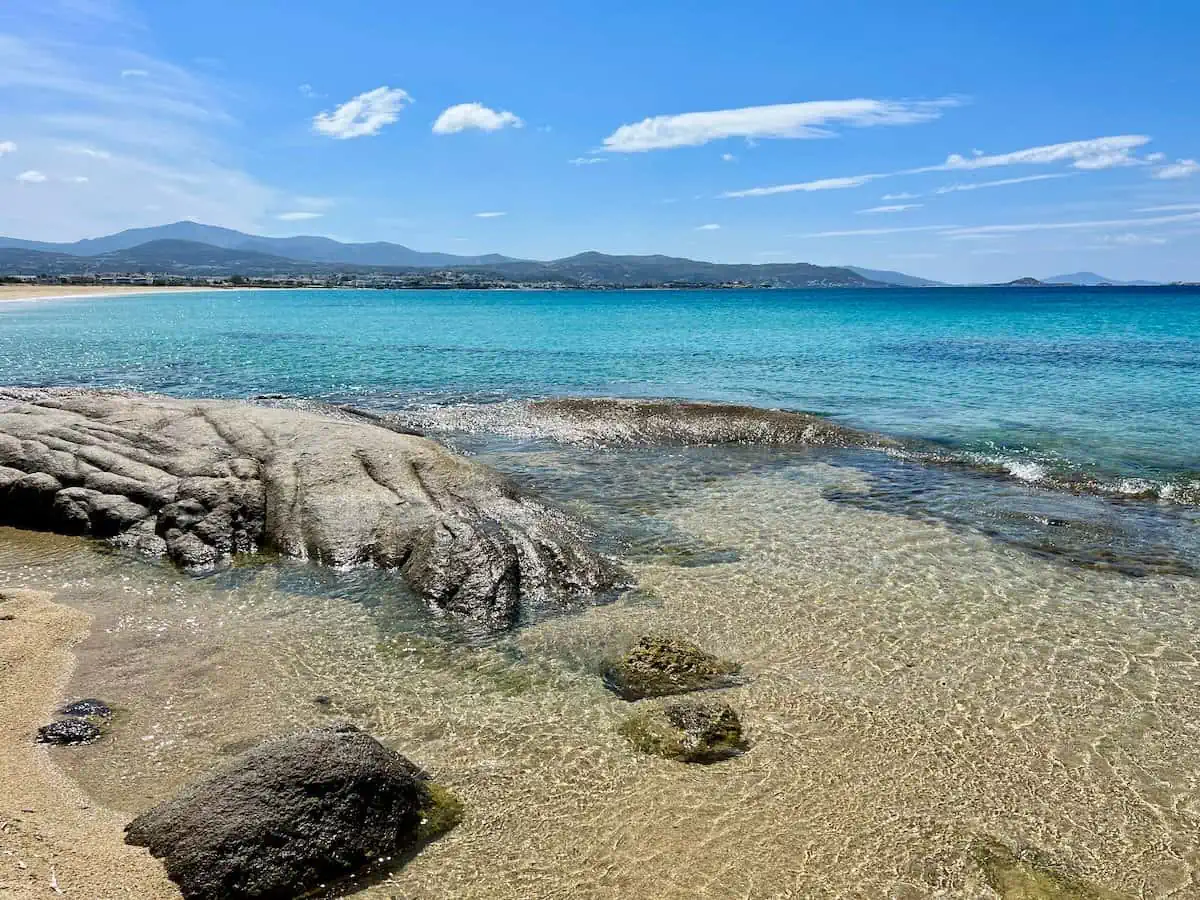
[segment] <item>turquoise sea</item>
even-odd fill
[[[300,562],[258,558],[200,576],[75,539],[0,529],[0,587],[38,587],[93,616],[92,637],[79,646],[70,695],[103,697],[126,712],[117,738],[55,756],[100,805],[135,814],[262,735],[346,718],[406,752],[465,801],[464,824],[362,896],[752,898],[997,900],[1036,878],[1063,897],[1200,897],[1200,291],[1181,289],[947,289],[929,290],[550,292],[233,291],[0,304],[0,385],[119,387],[185,396],[350,404],[445,441],[580,519],[630,574],[632,588],[615,600],[483,639],[435,617],[388,572],[323,570]],[[649,632],[680,635],[743,665],[744,683],[717,695],[741,716],[751,750],[715,766],[688,766],[635,754],[617,731],[631,708],[603,688],[603,662]],[[715,401],[819,413],[880,438],[845,446],[641,439],[618,422],[594,423],[536,399],[593,396]],[[666,403],[653,414],[669,424],[678,408]]]

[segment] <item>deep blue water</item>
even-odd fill
[[[1189,484],[1200,467],[1200,292],[1168,289],[941,289],[872,291],[672,292],[218,292],[0,305],[0,384],[118,386],[190,396],[241,396],[279,392],[387,408],[422,402],[575,394],[674,397],[730,401],[823,412],[849,424],[893,434],[925,438],[987,457],[1010,460],[1020,473],[1047,466],[1080,469],[1106,478]]]

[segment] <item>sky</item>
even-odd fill
[[[548,259],[588,250],[627,254],[660,253],[726,262],[806,262],[891,269],[948,281],[995,281],[1089,270],[1117,279],[1200,280],[1200,62],[1194,49],[1200,10],[1191,0],[918,4],[898,2],[626,2],[396,3],[389,0],[292,0],[288,4],[223,0],[6,0],[0,4],[0,235],[63,242],[185,219],[270,235],[320,234],[348,241],[389,240],[422,250]]]

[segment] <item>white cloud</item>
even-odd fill
[[[148,70],[130,68],[128,69],[123,69],[120,73],[121,78],[147,78],[150,74]]]
[[[1151,138],[1144,135],[1120,135],[1034,147],[997,155],[975,155],[968,157],[952,153],[943,164],[909,171],[913,173],[931,171],[966,170],[1025,164],[1049,164],[1057,162],[1069,162],[1076,168],[1088,170],[1140,164],[1142,161],[1132,155],[1132,151],[1150,142]]]
[[[980,182],[947,185],[936,189],[934,193],[939,195],[956,192],[971,191],[979,189],[1065,178],[1070,177],[1078,173],[1052,173]]]
[[[294,221],[304,221],[316,219],[322,217],[324,213],[312,211],[290,211],[282,213],[276,215],[275,218],[281,221],[289,222]]]
[[[318,92],[315,89],[310,83],[303,83],[296,88],[300,94],[305,97],[311,99],[323,98],[325,95]]]
[[[719,196],[726,198],[737,198],[757,196],[766,196],[796,192],[810,192],[840,189],[855,188],[877,179],[888,176],[881,174],[867,174],[856,176],[827,178],[806,182],[753,188],[726,192]]]
[[[473,215],[477,218],[481,218],[486,219],[502,217],[507,215],[507,213],[503,211],[486,211],[482,212],[478,212]]]
[[[721,226],[715,223],[711,223],[707,224],[701,225],[694,230],[701,231],[713,231],[720,230]]]
[[[1117,228],[1136,228],[1200,220],[1200,212],[1136,219],[1092,220],[1046,223],[1030,223],[978,226],[947,229],[944,233],[950,237],[973,237],[983,235],[990,235],[1044,231],[1100,229]]]
[[[727,162],[734,162],[737,158],[734,154],[730,153],[724,153],[721,157],[722,161]]]
[[[699,145],[730,137],[803,139],[829,137],[835,134],[826,126],[845,125],[860,127],[883,125],[903,125],[925,122],[938,118],[945,107],[957,105],[959,101],[952,99],[928,101],[887,101],[871,99],[814,101],[649,117],[640,122],[623,125],[603,140],[604,149],[610,152],[636,152]]]
[[[915,199],[920,195],[908,192],[888,193],[880,197],[884,201],[893,201]]]
[[[935,225],[917,226],[830,231],[802,234],[795,236],[806,238],[823,238],[865,236],[877,236],[911,232],[941,231],[957,226]]]
[[[64,182],[74,184],[83,184],[88,183],[90,179],[86,176],[71,176],[63,179]]]
[[[1139,213],[1158,212],[1200,210],[1200,203],[1177,203],[1141,208],[1134,211]]]
[[[568,160],[569,164],[576,166],[582,166],[606,163],[609,161],[606,158],[597,156],[590,156],[586,157],[578,157]]]
[[[0,157],[17,151],[17,143],[10,141],[0,141]]]
[[[312,119],[313,131],[338,139],[347,139],[378,134],[384,127],[397,121],[400,111],[411,102],[411,96],[406,91],[384,86],[362,93],[340,105],[331,112],[321,112]]]
[[[1154,153],[1147,154],[1145,158],[1146,162],[1152,163],[1156,163],[1164,161],[1167,158],[1165,153],[1161,152],[1152,152]]]
[[[1124,246],[1155,246],[1167,244],[1169,239],[1156,235],[1144,235],[1131,232],[1122,234],[1110,235],[1101,238],[1103,243]]]
[[[432,128],[434,134],[451,134],[473,129],[489,132],[494,132],[507,127],[521,128],[524,123],[518,116],[508,111],[496,111],[476,102],[455,105],[448,108],[439,115]]]
[[[1192,159],[1179,159],[1175,163],[1164,166],[1156,170],[1153,174],[1154,179],[1169,180],[1187,178],[1200,171],[1200,163]]]
[[[16,181],[24,183],[43,183],[48,180],[46,175],[39,171],[35,170],[27,170],[16,176]]]
[[[921,208],[924,204],[894,204],[890,205],[884,205],[858,210],[858,214],[869,214],[896,213]]]

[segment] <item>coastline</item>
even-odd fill
[[[86,614],[53,602],[48,592],[0,590],[0,614],[14,618],[0,621],[0,791],[0,895],[13,898],[44,897],[58,892],[75,898],[156,900],[180,896],[159,865],[144,851],[123,844],[124,818],[98,806],[53,763],[48,748],[34,744],[32,737],[57,707],[76,662],[71,648],[88,635],[90,620]]]
[[[0,303],[34,302],[101,297],[119,297],[149,294],[199,293],[226,290],[268,290],[264,288],[230,288],[187,286],[154,286],[92,285],[36,285],[0,284]]]

